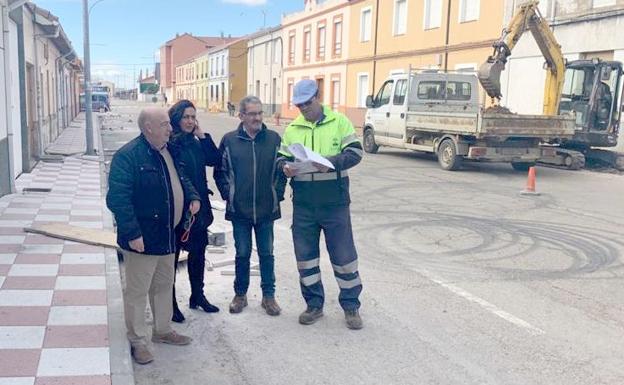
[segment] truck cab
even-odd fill
[[[437,114],[454,113],[476,115],[479,108],[476,76],[469,74],[447,74],[434,72],[412,73],[409,77],[407,73],[393,74],[387,79],[374,97],[372,95],[367,98],[367,111],[365,117],[365,133],[364,144],[370,152],[375,152],[379,145],[394,145],[402,146],[406,139],[406,130],[407,112],[433,113]]]
[[[370,152],[376,152],[376,148],[373,150],[370,146],[375,147],[375,143],[382,145],[387,145],[393,142],[398,142],[404,140],[405,120],[407,109],[407,100],[408,74],[396,74],[389,77],[383,84],[375,97],[369,96],[366,103],[368,109],[365,116],[365,126],[368,138],[365,135],[364,144]]]

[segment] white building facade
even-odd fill
[[[256,96],[262,100],[264,113],[270,115],[281,112],[282,100],[282,60],[283,42],[281,34],[281,27],[274,27],[258,33],[249,38],[248,43],[248,63],[247,86],[247,94]]]

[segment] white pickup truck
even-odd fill
[[[376,153],[380,145],[437,154],[440,166],[447,171],[459,169],[464,159],[495,162],[510,162],[515,170],[526,170],[540,158],[555,155],[555,148],[540,147],[540,142],[553,142],[574,136],[575,120],[571,115],[550,116],[513,114],[501,107],[484,109],[479,103],[479,87],[476,75],[464,73],[410,72],[392,75],[385,81],[375,97],[368,96],[366,102],[367,108],[363,132],[364,149],[369,153]]]

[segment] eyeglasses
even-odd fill
[[[243,114],[252,117],[259,117],[263,115],[263,111],[258,111],[260,112],[246,112]]]
[[[185,243],[188,242],[190,235],[190,231],[195,221],[195,215],[190,213],[190,212],[191,211],[187,212],[188,217],[185,221],[183,226],[184,230],[184,232],[181,237],[181,242]]]
[[[307,107],[311,105],[314,99],[314,97],[309,100],[303,103],[297,104],[295,106],[300,109]]]

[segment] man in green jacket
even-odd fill
[[[323,314],[324,292],[319,268],[320,257],[319,246],[320,232],[323,230],[334,273],[340,289],[339,302],[345,313],[347,328],[360,329],[363,325],[359,312],[360,302],[358,298],[363,288],[358,271],[358,258],[353,239],[349,206],[350,202],[348,169],[358,164],[362,160],[363,151],[352,124],[345,116],[321,104],[317,84],[314,80],[304,79],[295,85],[292,100],[301,113],[286,129],[282,139],[278,166],[290,180],[293,193],[293,221],[292,232],[302,294],[308,307],[299,317],[299,323],[306,325],[314,324]],[[327,158],[334,166],[334,170],[320,164],[315,164],[317,171],[310,173],[299,173],[292,163],[294,158],[288,147],[297,142]]]

